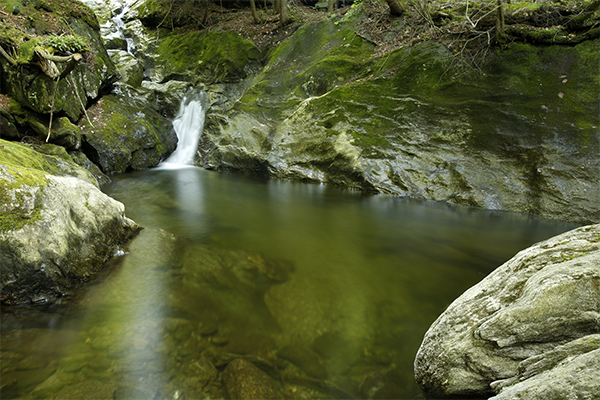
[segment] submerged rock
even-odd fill
[[[91,174],[71,161],[65,151],[62,158],[39,153],[25,145],[0,140],[0,212],[0,295],[3,303],[38,302],[69,293],[78,283],[87,279],[102,267],[104,263],[115,251],[117,247],[132,237],[141,228],[124,215],[124,206],[101,192],[96,185],[96,181]]]
[[[595,398],[600,396],[599,369],[588,367],[599,363],[600,300],[600,225],[592,225],[574,230],[537,244],[519,253],[453,302],[428,330],[415,360],[415,376],[424,391],[432,397],[448,397],[466,395],[485,396],[499,391],[498,399],[518,398],[545,399],[578,397]]]
[[[225,369],[223,378],[229,399],[283,399],[284,397],[279,388],[270,376],[250,362],[242,359],[237,359],[229,363]]]
[[[53,398],[56,399],[79,399],[84,400],[88,399],[91,400],[111,400],[115,398],[116,387],[112,384],[95,381],[86,380],[77,384],[66,387],[56,394]]]

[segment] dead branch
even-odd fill
[[[4,50],[2,46],[0,46],[0,54],[14,67],[18,66],[17,65],[17,62]]]

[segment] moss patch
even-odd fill
[[[238,109],[255,114],[267,119],[276,119],[284,116],[304,99],[314,96],[319,96],[333,89],[365,76],[368,72],[373,46],[359,37],[347,26],[337,25],[330,20],[301,27],[290,39],[268,53],[265,66],[259,75],[254,78],[252,85],[241,99]]]
[[[159,56],[157,61],[162,67],[165,78],[177,77],[191,80],[195,83],[236,82],[246,77],[251,70],[257,66],[261,55],[259,51],[252,42],[230,32],[217,32],[195,31],[183,34],[177,32],[169,34],[161,40],[157,50]]]
[[[4,210],[0,215],[0,232],[21,228],[28,223],[39,220],[41,217],[39,205],[35,205],[32,211],[25,209],[21,205],[25,199],[25,194],[20,189],[24,186],[37,186],[43,189],[47,183],[46,173],[58,172],[60,168],[49,159],[38,153],[27,145],[0,140],[0,169],[13,179],[0,179],[0,204]],[[20,204],[14,205],[15,201]]]

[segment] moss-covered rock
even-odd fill
[[[497,49],[482,66],[480,73],[462,69],[454,56],[442,45],[429,42],[401,48],[375,60],[370,57],[372,47],[342,24],[329,21],[301,27],[291,39],[268,53],[264,69],[249,82],[249,88],[229,110],[209,113],[201,148],[204,167],[215,169],[251,169],[279,178],[308,180],[491,209],[508,210],[582,223],[600,221],[599,197],[600,163],[596,155],[600,150],[600,112],[597,96],[600,86],[598,74],[600,48],[598,41],[587,41],[572,47],[513,44],[508,49]]]
[[[143,78],[143,67],[137,58],[123,50],[109,50],[109,54],[115,65],[120,75],[120,81],[134,87],[138,87],[141,85]]]
[[[162,82],[173,79],[184,80],[195,84],[200,83],[208,84],[220,82],[238,82],[257,71],[260,65],[261,54],[252,42],[230,32],[196,31],[183,34],[176,32],[165,35],[163,34],[156,50],[156,55],[153,68],[148,73],[154,82]]]
[[[101,268],[107,258],[113,254],[115,247],[132,237],[140,228],[124,216],[124,207],[101,192],[96,185],[96,180],[84,169],[75,164],[62,146],[45,145],[43,151],[54,155],[43,154],[24,144],[0,140],[0,265],[0,298],[3,303],[13,304],[25,301],[45,301],[51,297],[63,295]]]
[[[28,14],[31,27],[9,27],[0,29],[0,41],[17,55],[16,60],[18,67],[11,65],[4,57],[0,57],[3,91],[27,108],[41,114],[64,113],[75,123],[83,113],[83,106],[87,105],[88,100],[96,99],[102,90],[114,82],[117,77],[117,72],[105,49],[99,34],[99,23],[92,11],[80,2],[71,0],[65,1],[45,0],[34,2],[26,2],[22,11]],[[79,52],[83,54],[83,59],[68,76],[56,83],[42,71],[38,64],[38,58],[33,51],[36,46],[41,46],[50,54],[61,56],[69,52]],[[65,67],[64,63],[55,63],[61,72]],[[71,35],[58,35],[67,30]],[[66,40],[70,36],[73,40]]]
[[[415,375],[418,382],[428,395],[435,398],[464,396],[487,397],[495,392],[500,393],[495,399],[525,398],[530,399],[597,398],[600,394],[599,366],[600,288],[600,225],[591,225],[568,232],[523,250],[453,302],[428,330],[415,360]]]
[[[84,141],[83,150],[91,161],[99,165],[104,173],[123,172],[129,169],[145,169],[155,166],[175,149],[177,140],[171,121],[160,115],[147,104],[140,100],[126,96],[107,95],[88,110],[93,126],[85,119],[80,122]]]

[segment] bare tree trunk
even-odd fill
[[[281,8],[282,0],[274,0],[274,14],[279,14],[281,12]]]
[[[386,0],[387,3],[390,9],[390,13],[393,15],[398,16],[402,15],[404,13],[404,9],[402,5],[399,0]]]
[[[496,26],[495,33],[496,39],[499,43],[502,39],[505,27],[504,12],[502,0],[497,0],[497,5]]]
[[[281,26],[286,26],[289,22],[289,12],[288,7],[287,0],[280,0],[281,7],[280,18],[280,22]]]
[[[259,23],[261,22],[259,16],[258,16],[256,7],[255,0],[250,0],[251,8],[251,10],[254,22],[258,24]]]
[[[334,0],[328,0],[328,12],[331,13],[333,12]]]
[[[205,25],[208,18],[209,12],[209,0],[204,0],[203,3],[204,3],[203,6],[204,6],[201,24],[204,25]]]

